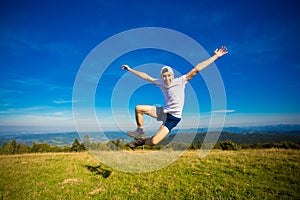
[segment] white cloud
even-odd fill
[[[231,113],[236,111],[234,110],[214,110],[216,111],[212,111],[212,113]]]
[[[52,114],[57,115],[64,115],[66,113],[62,112],[55,112]]]
[[[79,102],[78,100],[54,100],[53,103],[58,104],[64,104],[68,103]]]
[[[74,126],[73,118],[70,116],[66,116],[56,115],[58,116],[53,115],[49,115],[29,114],[25,114],[23,115],[18,115],[8,116],[4,118],[1,118],[0,122],[0,126],[23,126],[50,127],[61,127],[61,128],[63,132],[65,128],[75,127]]]
[[[31,113],[36,112],[43,112],[51,108],[52,107],[46,106],[31,106],[33,107],[17,108],[19,109],[15,108],[7,108],[6,110],[2,110],[1,109],[0,114],[4,114],[19,115]]]
[[[263,125],[282,124],[300,124],[300,113],[258,113],[254,114],[242,113],[234,113],[234,114],[226,116],[226,119],[225,126],[246,126]]]

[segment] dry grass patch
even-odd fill
[[[72,178],[70,179],[66,179],[61,183],[64,184],[79,184],[83,182],[82,180],[76,178]]]
[[[97,188],[95,189],[91,192],[89,194],[91,195],[95,195],[100,193],[106,190],[103,188]]]

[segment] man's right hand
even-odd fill
[[[127,65],[123,64],[122,66],[122,70],[128,70],[129,72],[130,67]]]

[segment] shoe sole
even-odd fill
[[[146,139],[146,136],[137,136],[133,138],[135,139],[134,140]]]
[[[145,134],[142,136],[136,135],[138,136],[133,136],[128,134],[128,132],[126,132],[126,135],[130,137],[136,139],[134,140],[139,139],[145,139],[146,138],[146,134]]]

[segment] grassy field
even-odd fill
[[[300,199],[300,152],[296,150],[286,150],[270,149],[268,150],[212,151],[208,156],[202,159],[198,158],[198,151],[189,151],[168,167],[153,172],[137,174],[120,172],[110,168],[98,162],[88,153],[52,153],[4,156],[0,156],[0,199],[100,199],[223,199]]]

